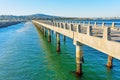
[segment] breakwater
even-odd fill
[[[22,21],[3,21],[5,22],[0,22],[0,28],[6,27],[20,23]]]

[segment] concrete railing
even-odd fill
[[[76,26],[74,25],[78,25],[80,27],[79,31],[80,30],[79,32],[85,34],[87,34],[87,27],[90,26],[92,26],[90,32],[91,30],[92,36],[100,37],[103,37],[103,30],[105,27],[109,27],[107,26],[106,26],[104,22],[100,25],[102,26],[98,25],[97,26],[97,22],[94,23],[94,25],[91,25],[90,22],[87,24],[83,23],[85,22],[81,23],[70,23],[62,22],[58,22],[44,21],[40,21],[43,23],[51,25],[57,27],[63,28],[66,27],[64,28],[68,30],[71,29],[72,31],[76,31]],[[110,28],[111,28],[112,32],[111,30],[112,35],[113,33],[115,34],[110,36],[114,36],[118,35],[120,28],[116,28],[115,25],[115,23],[113,22]]]
[[[102,28],[104,27],[99,28],[98,26],[98,28],[90,26],[91,25],[85,26],[81,25],[83,24],[72,23],[68,23],[54,22],[48,21],[50,22],[46,21],[33,21],[33,22],[46,27],[59,33],[69,37],[73,39],[77,39],[75,40],[78,41],[94,48],[98,50],[107,54],[109,54],[118,59],[120,59],[120,52],[119,54],[120,47],[120,43],[118,42],[112,41],[111,38],[111,29],[110,27],[106,27]],[[113,48],[112,44],[113,45],[115,46]],[[114,50],[111,49],[115,48],[114,49]],[[109,45],[110,45],[112,46],[108,46]]]

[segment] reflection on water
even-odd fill
[[[77,77],[70,71],[75,71],[77,66],[76,67],[75,47],[72,43],[74,42],[66,36],[66,40],[65,45],[62,36],[60,36],[61,46],[61,52],[58,54],[56,51],[56,43],[55,34],[51,35],[51,43],[48,43],[47,37],[46,39],[37,27],[37,30],[30,21],[26,23],[23,23],[9,27],[0,29],[0,80],[47,80],[94,80],[119,80],[120,78],[119,74],[120,72],[120,65],[120,61],[119,61],[115,59],[113,61],[113,69],[111,70],[107,70],[107,67],[106,69],[105,65],[107,61],[107,57],[106,55],[91,48],[87,46],[83,46],[85,63],[83,63],[83,74],[81,77]],[[79,64],[78,67],[79,69]]]

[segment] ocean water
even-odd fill
[[[110,27],[111,27],[112,23],[114,22],[115,23],[115,27],[120,27],[120,20],[119,19],[117,20],[57,20],[60,21],[66,22],[79,23],[83,23],[88,24],[90,22],[91,25],[94,25],[95,23],[96,22],[98,26],[101,26],[104,21],[104,25]]]
[[[85,45],[83,47],[84,58],[85,62],[83,65],[83,75],[79,77],[80,76],[77,76],[72,72],[76,70],[76,66],[75,47],[73,44],[73,40],[67,37],[66,38],[66,42],[63,41],[62,36],[63,35],[60,36],[61,40],[61,51],[60,53],[56,52],[56,40],[54,32],[52,35],[52,42],[50,43],[48,43],[47,38],[44,37],[42,32],[31,23],[33,22],[27,22],[25,23],[21,23],[16,25],[10,26],[6,28],[1,28],[0,31],[0,80],[120,80],[120,61],[116,59],[113,59],[113,68],[111,69],[106,68],[107,59],[107,55],[92,48]]]

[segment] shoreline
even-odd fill
[[[21,21],[13,21],[9,22],[0,22],[0,28],[4,28],[9,26],[14,25],[21,23]]]

